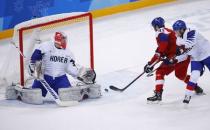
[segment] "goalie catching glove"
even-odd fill
[[[96,75],[95,71],[93,69],[87,68],[82,67],[81,69],[80,67],[79,73],[77,79],[85,83],[86,84],[91,84],[95,83]]]

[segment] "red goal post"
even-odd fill
[[[24,56],[21,55],[24,54],[25,54],[24,46],[30,43],[24,43],[24,35],[26,35],[25,38],[29,32],[30,33],[39,28],[42,32],[54,32],[57,30],[61,31],[59,29],[60,27],[63,28],[64,28],[71,32],[71,29],[68,30],[68,27],[72,25],[82,23],[84,20],[87,24],[86,25],[82,25],[80,26],[85,26],[88,33],[89,33],[86,39],[88,39],[88,41],[87,41],[89,45],[88,50],[89,48],[89,60],[90,66],[88,67],[94,68],[94,63],[93,36],[93,22],[91,13],[66,13],[62,14],[55,15],[39,18],[24,22],[15,26],[14,33],[13,42],[14,40],[17,47],[18,45],[20,52],[23,54],[20,54],[20,83],[23,87],[24,86],[25,80],[25,76],[24,69],[25,71],[24,62]],[[17,42],[18,40],[19,44]],[[57,29],[54,28],[59,28]]]

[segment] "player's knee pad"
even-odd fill
[[[164,75],[157,73],[156,76],[156,80],[164,80]]]
[[[11,85],[7,91],[6,89],[6,99],[11,100],[19,99],[20,100],[26,103],[33,104],[43,104],[42,94],[41,89],[24,89],[17,85],[12,85],[12,87]]]
[[[198,70],[193,70],[191,73],[190,80],[191,82],[196,83],[197,83],[198,80],[200,76],[200,71]]]

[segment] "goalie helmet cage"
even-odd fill
[[[89,68],[90,66],[93,70],[94,68],[94,61],[93,42],[93,27],[92,14],[90,13],[82,13],[77,12],[73,13],[67,13],[49,16],[35,19],[25,22],[22,23],[17,25],[14,30],[13,41],[14,41],[15,37],[18,38],[17,41],[19,41],[20,59],[20,83],[23,87],[24,85],[25,78],[24,75],[24,56],[21,54],[24,54],[24,43],[25,45],[23,38],[24,32],[26,32],[33,29],[40,28],[47,30],[45,29],[53,28],[53,26],[57,26],[55,27],[61,26],[65,26],[68,24],[80,23],[80,22],[84,21],[88,22],[88,28],[89,36],[88,34],[89,41],[88,39],[89,45],[89,64],[90,62]],[[17,45],[18,45],[16,42],[14,43]],[[18,37],[15,36],[19,35],[18,36]],[[69,39],[68,35],[67,36]]]

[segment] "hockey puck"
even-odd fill
[[[104,89],[106,93],[107,92],[110,91],[106,88]]]

